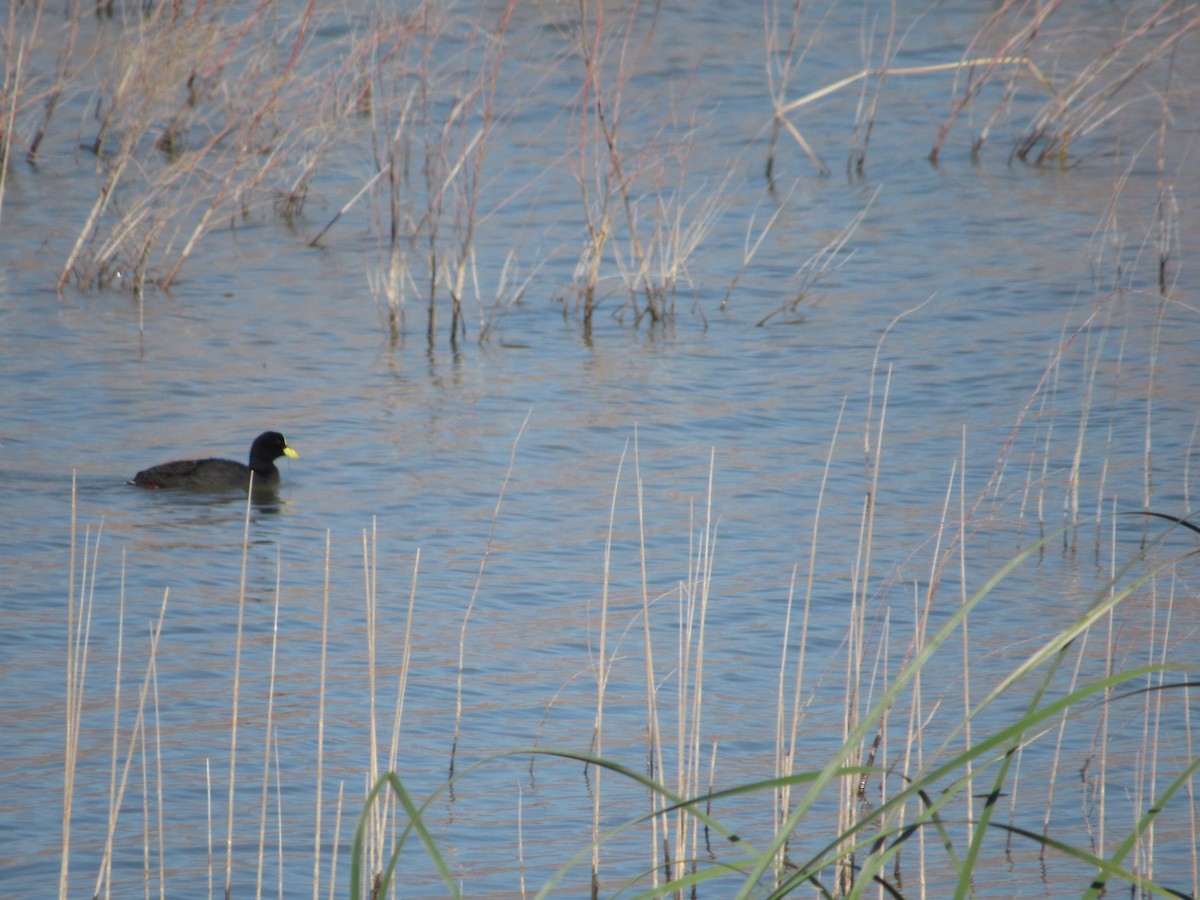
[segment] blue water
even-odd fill
[[[642,217],[654,215],[654,165],[669,209],[678,187],[689,223],[714,199],[720,214],[678,282],[669,322],[635,324],[614,253],[627,261],[628,233],[618,232],[602,270],[600,308],[587,327],[571,291],[585,231],[577,182],[579,61],[540,11],[517,7],[498,102],[513,114],[492,133],[476,243],[480,298],[468,290],[466,333],[452,346],[444,290],[431,342],[420,292],[408,300],[401,337],[392,340],[367,276],[378,272],[384,203],[364,198],[313,250],[307,242],[373,173],[366,120],[319,172],[301,217],[289,226],[266,207],[206,235],[169,292],[53,290],[95,190],[95,161],[76,150],[89,97],[73,93],[35,167],[11,165],[0,224],[0,355],[5,403],[0,432],[0,677],[7,696],[0,713],[0,878],[7,896],[49,895],[60,863],[68,596],[93,598],[71,834],[70,895],[93,890],[106,838],[119,641],[121,660],[116,776],[134,753],[114,850],[114,894],[143,890],[142,834],[158,835],[156,787],[162,780],[164,874],[152,846],[150,883],[177,897],[223,891],[236,628],[245,579],[232,881],[237,897],[255,890],[270,678],[274,676],[263,890],[295,897],[311,892],[323,597],[330,586],[320,884],[328,890],[337,790],[345,789],[335,882],[344,894],[352,832],[371,758],[364,540],[372,551],[378,750],[385,767],[412,590],[411,650],[397,768],[415,797],[425,798],[448,778],[455,729],[459,644],[468,610],[456,768],[532,744],[586,753],[592,742],[602,596],[609,598],[604,752],[641,772],[647,755],[642,596],[649,600],[669,782],[673,783],[680,615],[707,533],[715,536],[705,636],[701,787],[716,743],[718,786],[771,776],[781,650],[795,666],[815,532],[798,769],[822,767],[840,741],[852,598],[865,599],[862,709],[904,664],[917,607],[935,582],[931,629],[960,603],[960,560],[951,543],[966,513],[965,586],[972,591],[1015,554],[1076,516],[1086,521],[1010,575],[970,620],[972,695],[978,699],[1032,649],[1087,608],[1113,568],[1137,560],[1145,524],[1113,510],[1193,508],[1197,306],[1186,242],[1197,195],[1194,133],[1173,124],[1164,167],[1179,214],[1170,292],[1156,291],[1155,220],[1157,107],[1138,105],[1077,141],[1078,165],[1064,172],[1027,167],[1007,154],[1043,98],[1024,80],[978,159],[969,156],[970,135],[1001,97],[990,93],[953,132],[937,169],[924,159],[949,106],[949,75],[889,79],[861,178],[844,177],[857,87],[795,116],[833,173],[823,178],[785,138],[773,194],[761,180],[770,125],[760,4],[697,11],[664,5],[651,54],[623,101]],[[595,777],[576,764],[518,757],[484,764],[433,803],[428,821],[466,894],[510,897],[538,887],[589,842]],[[1152,553],[1171,567],[1116,611],[1112,649],[1117,665],[1197,659],[1192,535],[1178,532]],[[243,457],[253,436],[278,428],[296,449],[276,498],[251,506],[243,576],[244,500],[147,493],[124,484],[141,467],[186,455]],[[1163,788],[1196,741],[1185,698],[1166,691],[1159,729],[1164,769],[1154,786],[1139,765],[1142,701],[1116,703],[1109,730],[1107,850],[1131,827],[1126,797]],[[1101,744],[1095,708],[1068,729],[1056,777],[1055,835],[1085,844],[1095,836],[1096,762],[1082,792],[1076,774]],[[983,867],[989,896],[1084,890],[1092,872],[1056,857],[1043,868],[1027,843],[1006,857],[1001,834]],[[793,94],[814,90],[858,68],[863,11],[835,4]],[[920,19],[896,65],[955,61],[983,20],[973,4]],[[962,717],[959,638],[926,668],[922,694],[931,750]],[[1160,817],[1151,874],[1179,891],[1196,884],[1183,794]],[[1015,824],[1039,830],[1054,754],[1049,736],[1027,747]],[[640,831],[605,848],[603,875],[611,891],[648,865],[650,840]],[[605,774],[600,787],[606,828],[646,812],[645,793]],[[150,640],[167,593],[145,745],[130,743]],[[442,896],[445,889],[415,841],[401,866],[406,896]],[[769,798],[730,803],[729,821],[761,845],[770,829]],[[814,285],[799,270],[865,208],[865,217]],[[1104,672],[1108,623],[1080,646],[1083,678]],[[331,19],[314,39],[313,60],[333,58],[353,27]],[[976,736],[1007,723],[1031,696],[1023,691],[974,725]],[[893,714],[883,760],[899,766],[909,706]],[[493,302],[510,250],[529,285]],[[828,833],[829,798],[797,836],[797,847]],[[1056,20],[1064,69],[1089,52]],[[586,854],[559,892],[577,895],[588,885]],[[87,20],[84,36],[106,47],[116,27]],[[662,151],[694,115],[697,129],[677,155]],[[867,491],[875,518],[868,558],[861,536]],[[953,876],[930,848],[933,892]],[[470,55],[461,22],[440,46]],[[743,256],[779,206],[783,208],[751,262]],[[1091,51],[1116,29],[1105,5]]]

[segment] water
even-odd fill
[[[457,769],[510,749],[536,745],[586,753],[592,742],[602,595],[610,602],[605,652],[614,656],[605,710],[604,753],[643,770],[646,714],[641,618],[643,542],[668,769],[673,767],[680,585],[694,572],[710,507],[715,537],[704,659],[703,767],[716,743],[718,787],[771,775],[780,650],[798,653],[799,625],[783,631],[794,567],[802,603],[817,526],[798,769],[824,766],[840,734],[850,600],[866,576],[864,683],[876,696],[899,669],[936,562],[966,510],[968,591],[1077,508],[1103,520],[1053,541],[972,614],[972,693],[977,699],[1034,646],[1085,610],[1111,569],[1135,559],[1144,525],[1112,509],[1190,510],[1194,488],[1196,304],[1185,240],[1196,195],[1193,134],[1172,126],[1164,168],[1179,209],[1174,287],[1165,299],[1154,290],[1153,240],[1157,106],[1136,104],[1077,144],[1079,166],[1059,172],[1008,162],[1008,146],[1043,101],[1025,81],[976,161],[959,126],[935,169],[924,160],[948,104],[948,80],[932,75],[887,81],[862,179],[841,176],[858,94],[842,93],[795,119],[834,173],[824,178],[785,140],[773,195],[760,180],[769,136],[760,5],[735,3],[702,13],[667,5],[659,15],[656,49],[627,90],[629,153],[689,197],[685,222],[719,198],[722,212],[681,281],[669,323],[635,325],[610,256],[593,325],[585,329],[570,290],[585,228],[573,172],[580,66],[546,12],[518,6],[498,95],[514,117],[492,136],[476,251],[482,303],[469,299],[466,337],[451,348],[444,306],[430,346],[419,300],[405,307],[406,335],[393,343],[366,277],[379,265],[377,215],[365,200],[314,249],[306,243],[372,174],[366,121],[321,171],[301,218],[288,227],[267,209],[207,234],[169,293],[147,292],[144,308],[124,290],[53,293],[95,187],[86,96],[71,97],[35,168],[11,166],[0,225],[0,342],[6,411],[0,441],[3,727],[3,880],[7,895],[46,895],[59,874],[72,491],[75,478],[76,600],[85,538],[94,600],[72,825],[71,895],[92,890],[101,861],[112,769],[114,685],[121,684],[117,777],[127,755],[154,622],[169,591],[152,692],[150,739],[134,753],[113,860],[118,895],[142,889],[142,833],[157,834],[156,785],[162,782],[166,894],[199,897],[223,886],[230,763],[230,717],[246,511],[244,501],[140,492],[123,484],[138,468],[181,456],[242,456],[259,430],[280,429],[302,458],[283,461],[279,497],[249,509],[234,818],[234,894],[255,889],[265,760],[268,789],[264,889],[299,896],[311,890],[320,655],[328,535],[329,608],[321,883],[329,886],[336,792],[345,789],[336,881],[345,892],[351,831],[372,755],[363,533],[374,554],[377,743],[385,765],[414,579],[411,650],[397,770],[421,800],[447,779],[454,735],[460,634],[467,615]],[[589,841],[595,778],[578,764],[516,756],[474,769],[432,805],[428,821],[466,893],[501,897],[536,888]],[[1192,561],[1185,558],[1116,612],[1111,645],[1117,665],[1196,658]],[[980,870],[999,896],[1084,889],[1092,872],[1057,858],[1043,870],[1025,842],[1006,855],[1000,838]],[[1055,782],[1054,835],[1086,845],[1096,825],[1075,775],[1103,734],[1081,713]],[[859,63],[862,9],[839,5],[806,60],[802,93],[851,73]],[[971,4],[917,23],[897,65],[955,61],[982,20]],[[931,748],[960,720],[962,669],[957,642],[926,668],[923,692]],[[1109,727],[1109,795],[1154,790],[1137,766],[1143,707],[1124,700]],[[1182,891],[1196,881],[1183,794],[1158,820],[1152,875]],[[1018,826],[1039,829],[1053,746],[1043,739],[1025,749]],[[1171,777],[1195,736],[1185,699],[1165,691],[1160,736]],[[665,106],[675,122],[697,121],[683,167],[673,170],[652,153]],[[611,890],[647,865],[649,839],[639,832],[604,851]],[[606,828],[645,812],[644,793],[607,774],[600,786]],[[796,270],[867,208],[831,272],[810,288]],[[1079,22],[1055,21],[1066,71],[1116,33],[1102,6],[1092,40],[1066,41]],[[444,894],[423,850],[410,841],[401,864],[406,895]],[[729,822],[760,845],[770,828],[768,799],[729,803]],[[510,250],[531,279],[520,299],[496,313],[491,299]],[[957,555],[939,572],[931,622],[943,622],[960,600]],[[1103,672],[1108,625],[1081,647],[1085,677]],[[1031,696],[1023,692],[975,725],[977,736],[1011,721]],[[313,42],[313,59],[332,53],[351,26],[329,19]],[[871,557],[859,551],[864,493],[875,483]],[[907,706],[897,713],[881,759],[899,762]],[[1126,834],[1131,813],[1110,807],[1106,848]],[[782,203],[780,216],[739,276],[745,250]],[[1154,552],[1166,562],[1193,546],[1182,532]],[[87,20],[84,39],[104,47],[114,28]],[[796,840],[827,834],[826,803]],[[568,876],[569,892],[587,886],[586,861]],[[932,851],[931,878],[950,878]]]

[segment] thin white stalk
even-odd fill
[[[662,748],[654,671],[653,652],[650,624],[650,605],[646,554],[643,481],[641,476],[638,431],[635,424],[634,435],[634,472],[637,503],[640,570],[642,599],[643,643],[645,656],[645,676],[646,680],[648,760],[651,768],[651,776],[662,782],[665,777],[663,770]],[[659,884],[660,868],[657,864],[659,849],[659,830],[667,824],[657,815],[650,815],[650,846],[651,886],[656,889]],[[650,791],[651,813],[656,813],[664,805],[659,794]]]
[[[156,804],[156,836],[158,853],[159,893],[160,900],[165,900],[166,896],[165,880],[167,872],[165,862],[164,785],[165,781],[163,768],[159,692],[157,674],[157,663],[155,655],[151,657],[153,701]]]
[[[517,847],[518,863],[519,893],[522,900],[527,896],[525,878],[524,844],[523,831],[523,800],[522,785],[519,780],[516,785],[518,794],[517,815]]]
[[[150,862],[150,849],[151,839],[150,834],[149,789],[147,782],[149,769],[146,757],[146,736],[144,726],[139,733],[138,747],[140,754],[141,792],[142,832],[143,836],[142,845],[142,876],[145,900],[151,900],[152,872]],[[153,660],[150,667],[153,668]]]
[[[235,815],[236,777],[236,756],[239,710],[241,662],[246,589],[246,579],[254,477],[252,472],[250,476],[245,510],[235,643],[235,652],[230,729],[230,749],[227,820],[226,827],[226,853],[224,879],[224,892],[226,897],[231,896],[233,853],[233,828]]]
[[[267,691],[267,703],[262,782],[260,802],[260,821],[256,881],[256,897],[261,898],[265,856],[265,839],[269,793],[274,702],[277,657],[281,570],[280,549],[276,545],[276,579],[273,615],[269,673]]]
[[[274,746],[275,769],[277,842],[277,876],[278,900],[284,900],[284,844],[281,775],[278,735],[277,730],[269,734],[270,742]]]
[[[690,780],[692,793],[698,793],[700,781],[700,758],[706,623],[714,559],[717,526],[713,516],[713,491],[715,467],[715,448],[710,450],[710,461],[706,500],[705,523],[700,549],[699,618],[694,659],[694,666],[689,746],[691,775]],[[699,859],[698,835],[700,830],[694,823],[692,827],[691,860]]]
[[[455,724],[450,763],[450,772],[453,776],[462,716],[462,700],[465,660],[465,648],[468,625],[481,589],[483,577],[490,554],[504,497],[514,469],[518,445],[532,415],[533,411],[531,407],[523,421],[513,442],[508,467],[494,508],[487,539],[477,575],[475,585],[460,627],[459,654],[456,687]]]
[[[397,770],[399,749],[401,724],[411,658],[412,632],[420,559],[420,549],[418,548],[415,554],[401,658],[401,669],[398,679],[389,760],[389,771]]]
[[[317,753],[315,781],[313,882],[313,900],[319,900],[320,878],[324,751],[325,725],[325,710],[327,678],[328,635],[330,604],[330,575],[331,531],[327,528],[325,544],[324,575],[318,703],[317,718]]]
[[[609,592],[611,575],[611,551],[621,474],[628,449],[628,442],[621,452],[613,487],[608,528],[605,540],[597,654],[594,663],[597,682],[596,705],[592,739],[592,753],[597,756],[603,756],[603,711],[609,668],[606,646]],[[591,852],[592,894],[596,895],[599,882],[599,861],[602,769],[595,766],[592,787],[593,812]]]
[[[782,635],[783,635],[776,695],[776,713],[774,759],[774,777],[781,778],[791,771],[791,762],[785,751],[785,699],[788,665],[788,652],[791,636],[791,622],[793,613],[798,565],[794,564],[788,591]],[[775,790],[775,802],[772,809],[772,824],[773,834],[778,834],[783,820],[786,816],[785,807],[786,788],[780,787]],[[786,855],[786,844],[781,844],[774,866],[775,885],[780,884]]]
[[[206,806],[207,840],[207,864],[208,896],[210,900],[214,897],[214,868],[215,864],[212,795],[211,760],[206,757],[205,762],[205,784]]]
[[[121,586],[118,616],[117,655],[114,677],[113,715],[108,817],[110,821],[114,821],[118,812],[115,808],[119,746],[121,686],[122,680],[124,613],[125,549],[122,549]],[[107,884],[111,882],[111,870],[103,874]]]
[[[107,897],[111,888],[111,867],[117,821],[128,779],[144,727],[145,704],[151,680],[153,660],[156,656],[169,596],[169,588],[165,592],[157,621],[151,633],[150,658],[139,694],[135,722],[129,739],[120,781],[117,790],[115,803],[111,804],[112,811],[107,826],[107,833],[99,873],[91,896],[100,897],[102,890]]]
[[[78,616],[82,617],[82,612],[76,608],[75,580],[76,562],[77,510],[76,470],[72,470],[67,625],[66,658],[66,700],[63,795],[59,892],[60,900],[66,900],[69,893],[69,864],[74,782],[78,750],[79,719],[83,686],[77,679],[78,655],[80,643]]]
[[[962,471],[965,476],[958,479],[959,493],[959,526],[958,543],[960,604],[966,606],[970,593],[967,589],[966,560],[966,525],[965,474],[967,470],[967,434],[965,424],[962,428],[961,447]],[[964,750],[970,750],[972,743],[972,720],[970,714],[972,708],[971,691],[971,656],[969,643],[968,616],[964,615],[961,621],[962,651],[963,715],[963,730]],[[966,845],[970,847],[972,826],[975,821],[973,787],[973,760],[968,758],[964,767],[966,782],[963,792],[966,805]]]
[[[334,900],[337,878],[338,851],[340,846],[340,830],[342,814],[344,807],[344,781],[340,781],[339,786],[335,812],[335,819],[331,847],[328,900]]]
[[[803,692],[803,676],[807,645],[808,626],[817,568],[816,561],[821,518],[825,493],[845,411],[847,399],[843,397],[827,451],[813,516],[812,534],[809,545],[808,573],[806,581],[799,650],[796,663],[792,704],[790,737],[786,756],[788,773],[795,765],[801,715],[801,699]],[[780,810],[785,820],[790,806],[791,787],[783,788],[780,800]]]
[[[371,531],[363,530],[363,559],[367,664],[368,720],[368,763],[367,782],[364,786],[364,794],[377,782],[379,775],[376,698],[376,631],[377,525],[376,518],[372,517]],[[389,793],[384,795],[384,802],[372,805],[368,829],[369,838],[364,843],[364,850],[367,854],[367,872],[378,873],[377,861],[383,857],[384,830],[390,797]]]

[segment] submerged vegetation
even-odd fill
[[[8,179],[37,176],[43,160],[73,157],[95,169],[95,192],[79,199],[75,237],[62,251],[57,290],[172,288],[209,233],[277,217],[315,247],[367,227],[374,247],[368,282],[392,337],[402,338],[410,305],[422,308],[427,341],[489,340],[496,321],[549,265],[564,308],[589,326],[602,303],[628,323],[672,321],[679,289],[700,292],[696,271],[712,227],[731,210],[741,162],[758,169],[786,205],[783,159],[798,149],[821,175],[833,169],[804,118],[817,103],[846,105],[846,172],[863,178],[879,117],[913,79],[936,79],[949,105],[930,137],[929,160],[938,163],[956,132],[975,157],[985,152],[1001,122],[1010,127],[1013,143],[999,151],[1030,165],[1069,168],[1121,141],[1120,118],[1149,105],[1158,121],[1160,286],[1167,289],[1176,213],[1164,161],[1189,78],[1176,72],[1178,56],[1200,25],[1200,11],[1190,4],[1136,4],[1078,59],[1082,43],[1057,25],[1069,3],[998,3],[960,56],[914,65],[901,64],[914,21],[864,20],[860,70],[826,74],[809,61],[821,41],[828,7],[804,2],[763,4],[764,120],[745,119],[741,154],[731,160],[711,122],[712,97],[698,95],[692,68],[661,74],[678,13],[658,3],[470,4],[276,4],[118,2],[10,4],[2,32],[4,73],[0,94],[0,211]],[[530,230],[542,247],[527,259],[498,214],[515,203],[531,207]],[[815,247],[812,261],[796,273],[793,295],[801,298],[828,261]],[[777,219],[754,226],[751,213],[741,272]],[[571,102],[545,109],[548,85]],[[547,220],[536,212],[543,205],[558,210]],[[716,288],[729,300],[733,284]]]

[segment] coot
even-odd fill
[[[235,461],[217,458],[172,461],[140,471],[127,483],[150,489],[172,488],[206,492],[246,490],[253,471],[255,488],[278,485],[279,472],[273,461],[282,455],[297,459],[299,454],[287,444],[282,434],[269,430],[258,436],[251,446],[248,466]]]

